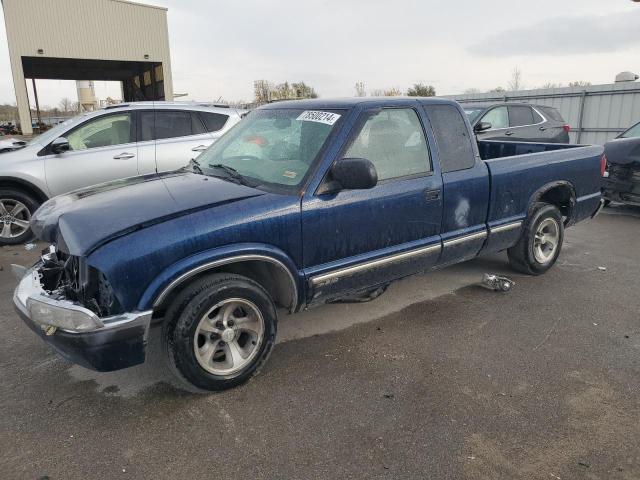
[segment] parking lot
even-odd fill
[[[564,248],[556,266],[543,277],[529,277],[509,272],[505,254],[489,255],[455,267],[395,283],[385,295],[367,304],[329,305],[293,316],[280,316],[279,342],[260,375],[244,386],[219,394],[194,395],[176,388],[163,368],[156,343],[151,344],[148,364],[108,374],[96,373],[65,362],[30,332],[13,312],[10,263],[28,263],[36,258],[39,250],[25,251],[23,247],[4,247],[0,252],[0,317],[3,333],[0,343],[0,477],[9,479],[122,478],[413,478],[640,479],[640,452],[637,429],[640,422],[640,338],[638,289],[640,209],[614,205],[594,220],[567,230]],[[507,273],[517,284],[507,295],[477,287],[482,272]]]

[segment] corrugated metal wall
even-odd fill
[[[625,82],[621,83],[579,87],[527,90],[514,92],[455,95],[445,97],[462,103],[469,102],[500,102],[507,101],[531,103],[551,106],[558,109],[564,118],[572,127],[571,138],[571,143],[596,144],[604,144],[632,125],[640,121],[640,82]]]

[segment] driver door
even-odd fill
[[[108,181],[137,175],[138,171],[135,126],[132,112],[116,112],[93,118],[62,135],[69,141],[70,150],[60,154],[53,154],[49,149],[44,162],[48,188],[52,196],[57,195],[88,186]]]
[[[325,301],[376,286],[429,268],[437,262],[440,252],[440,234],[442,210],[442,178],[433,169],[425,134],[422,113],[413,108],[365,109],[346,148],[338,158],[365,158],[373,163],[378,174],[378,183],[374,188],[363,190],[345,190],[305,195],[302,206],[303,260],[306,275],[309,279],[313,293],[309,303]]]

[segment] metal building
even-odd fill
[[[455,95],[446,97],[462,103],[481,102],[525,102],[556,107],[572,128],[570,135],[572,143],[595,144],[604,144],[632,125],[640,121],[640,83],[633,81],[625,81],[611,84],[576,87],[528,90],[509,92]]]
[[[2,0],[13,79],[20,122],[24,134],[32,134],[29,101],[25,79],[32,79],[35,88],[35,79],[94,80],[113,80],[122,82],[123,99],[127,101],[142,100],[173,100],[173,89],[171,71],[166,8],[140,4],[123,0]]]

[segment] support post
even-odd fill
[[[39,103],[36,86],[35,78],[32,78],[32,83],[34,95],[34,98],[36,106],[37,122],[38,132],[42,134],[41,127],[42,124],[41,119],[41,114],[40,110]]]
[[[586,90],[582,90],[580,100],[579,113],[576,142],[578,144],[580,144],[582,135],[583,127],[583,122],[584,110],[585,102],[587,94]]]

